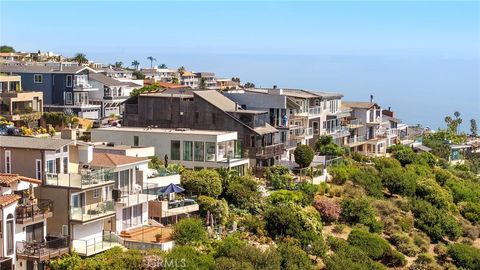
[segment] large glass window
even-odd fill
[[[233,144],[236,142],[232,140],[232,141],[225,142],[226,148],[226,156],[229,158],[233,158],[234,156],[235,149],[235,145]]]
[[[180,141],[171,141],[171,154],[170,156],[171,160],[180,160]]]
[[[195,142],[194,143],[194,160],[197,161],[204,161],[204,142],[201,142],[197,141]]]
[[[55,160],[47,160],[47,172],[52,173],[56,172],[55,171]]]
[[[243,141],[237,140],[235,142],[235,156],[233,157],[238,158],[242,158],[243,153],[243,149],[242,142]]]
[[[183,144],[183,160],[186,161],[192,161],[193,159],[193,142],[191,141],[184,141]]]
[[[214,142],[207,142],[205,143],[206,151],[206,161],[215,161],[216,143]]]
[[[226,147],[226,142],[221,142],[219,143],[218,144],[218,160],[222,160],[226,158],[226,153],[227,155],[226,150],[227,152]]]

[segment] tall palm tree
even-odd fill
[[[151,62],[151,68],[153,68],[153,61],[157,61],[156,60],[153,56],[150,56],[146,58]]]
[[[157,68],[164,69],[168,68],[166,64],[162,64],[158,66],[159,67]]]
[[[116,61],[118,62],[115,62],[114,66],[117,68],[121,68],[123,66],[123,62],[120,61]]]
[[[184,66],[182,66],[178,68],[178,72],[181,73],[185,72],[186,70]]]
[[[87,59],[85,54],[81,53],[78,53],[71,59],[79,64],[79,66],[85,63],[88,63],[88,59]]]
[[[140,64],[137,60],[134,60],[131,64],[134,68],[135,66],[135,68],[137,71]]]

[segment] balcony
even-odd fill
[[[46,185],[55,186],[67,187],[81,189],[87,189],[109,184],[114,184],[114,182],[111,178],[111,172],[108,170],[99,169],[101,170],[87,170],[83,173],[79,174],[73,173],[64,174],[66,173],[46,173]]]
[[[352,120],[348,121],[346,125],[345,126],[350,129],[354,129],[359,128],[363,126],[363,122],[359,119],[354,119],[356,120]]]
[[[365,136],[361,135],[363,136],[356,136],[352,138],[349,138],[348,141],[348,146],[352,147],[357,146],[363,144],[366,140],[365,141]]]
[[[16,255],[18,259],[33,260],[44,261],[59,257],[63,255],[68,253],[70,249],[70,242],[68,236],[64,236],[56,239],[39,243],[37,242],[16,241]]]
[[[192,213],[198,211],[199,207],[196,201],[192,199],[185,199],[181,200],[177,200],[173,201],[161,200],[149,201],[149,216],[159,218],[159,219],[167,217],[180,215]]]
[[[287,140],[284,144],[285,148],[287,149],[296,148],[300,142],[301,141],[299,141],[295,139],[290,139],[292,140]]]
[[[246,150],[248,154],[249,157],[254,158],[266,159],[275,157],[276,156],[282,155],[284,151],[284,144],[282,143],[277,143],[279,144],[268,145],[270,146],[258,147],[247,147]]]
[[[306,139],[313,137],[313,128],[309,127],[311,128],[298,127],[300,128],[296,128],[292,129],[290,135],[294,137],[301,138],[308,138]]]
[[[120,204],[124,207],[129,206],[140,204],[156,199],[158,196],[154,194],[147,189],[140,192],[129,192],[123,193],[122,191],[122,196],[115,201],[115,203]]]
[[[313,117],[321,115],[322,111],[322,110],[321,106],[315,106],[317,107],[313,107],[309,108],[308,115],[309,113],[309,117]]]
[[[40,200],[38,203],[30,205],[18,205],[16,209],[16,224],[25,224],[34,223],[45,219],[53,216],[53,202],[50,200]]]
[[[70,210],[70,219],[76,221],[87,222],[96,219],[112,216],[115,214],[114,202],[110,200],[79,207],[72,207]]]
[[[94,87],[88,83],[88,75],[75,75],[74,81],[73,84],[74,91],[96,91],[99,89]]]
[[[120,241],[119,237],[113,233],[108,231],[103,231],[101,236],[94,237],[87,239],[74,239],[72,242],[72,246],[75,251],[81,256],[91,256],[117,246],[120,246]]]

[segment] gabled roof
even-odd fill
[[[0,136],[0,147],[13,148],[27,148],[31,149],[52,150],[56,150],[61,148],[66,145],[73,143],[74,142],[70,140],[60,139],[55,139],[47,137],[40,138],[36,137],[11,136]]]
[[[0,198],[0,208],[3,208],[9,205],[18,201],[21,197],[20,195],[14,194],[7,194],[5,195],[1,195]]]
[[[129,83],[119,81],[100,73],[93,73],[89,75],[90,80],[91,79],[97,81],[107,86],[129,86]]]
[[[94,151],[93,155],[93,159],[89,164],[89,165],[97,167],[105,167],[112,168],[135,164],[140,163],[142,163],[148,160],[148,158],[140,157],[134,157],[122,155],[106,153],[95,153]]]
[[[353,102],[343,101],[342,103],[342,107],[349,108],[353,108],[368,109],[373,108],[371,107],[375,106],[379,107],[378,104],[371,102]]]
[[[0,173],[0,186],[9,186],[13,183],[19,181],[23,181],[35,184],[41,184],[41,180],[27,177],[18,175],[19,174]]]

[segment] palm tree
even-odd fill
[[[166,64],[162,64],[158,66],[159,67],[157,68],[164,69],[168,68]]]
[[[186,70],[184,66],[182,66],[178,68],[178,72],[181,74],[185,72]]]
[[[200,80],[199,88],[202,89],[206,89],[206,78],[203,78],[203,76]]]
[[[151,62],[151,68],[153,68],[153,61],[157,61],[156,60],[153,56],[150,56],[146,58]]]
[[[123,62],[119,61],[115,62],[114,66],[118,68],[121,68],[123,66]]]
[[[140,64],[137,60],[134,60],[131,64],[134,68],[135,66],[135,68],[137,71]]]
[[[80,66],[85,63],[88,63],[88,59],[87,59],[85,54],[81,53],[77,53],[72,60],[78,63],[79,65]]]

